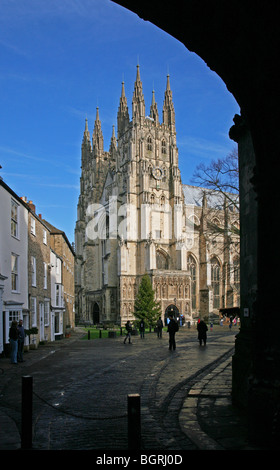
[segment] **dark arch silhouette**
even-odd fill
[[[280,3],[276,0],[267,2],[258,0],[175,0],[171,3],[164,0],[157,0],[147,3],[140,0],[113,0],[118,3],[164,30],[202,58],[210,68],[219,75],[240,106],[240,116],[233,117],[234,125],[230,131],[231,138],[238,142],[240,174],[241,182],[249,195],[249,201],[244,204],[240,193],[241,251],[247,246],[243,259],[250,258],[251,271],[243,260],[240,267],[241,284],[240,301],[241,328],[236,340],[235,354],[233,358],[233,402],[247,410],[249,427],[249,440],[263,446],[277,446],[280,438],[280,414],[279,410],[280,396],[280,370],[279,366],[280,342],[278,331],[279,314],[278,277],[272,274],[278,271],[280,264],[280,250],[272,248],[276,245],[274,229],[267,229],[267,220],[275,220],[275,208],[279,200],[279,177],[280,145],[279,133],[280,123],[280,103],[278,63],[280,40],[279,28],[280,20]],[[267,247],[273,250],[272,256],[267,256]],[[245,181],[245,172],[251,176]]]
[[[98,324],[100,320],[100,312],[99,305],[95,301],[92,305],[92,320],[93,324]]]

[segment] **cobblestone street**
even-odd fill
[[[1,422],[0,449],[20,449],[21,401],[21,376],[29,375],[33,377],[33,449],[48,450],[87,450],[102,449],[111,450],[128,449],[127,428],[127,394],[140,394],[141,410],[142,449],[163,450],[194,450],[204,448],[235,448],[233,442],[228,439],[227,444],[219,442],[219,436],[207,421],[211,413],[204,413],[210,403],[219,398],[218,404],[230,407],[231,379],[231,360],[237,330],[216,326],[208,335],[207,347],[198,345],[196,329],[181,328],[177,336],[177,348],[174,353],[168,350],[168,334],[164,334],[162,339],[158,339],[156,334],[148,333],[143,340],[138,336],[133,337],[133,344],[123,344],[123,337],[90,340],[82,339],[78,330],[69,339],[47,344],[25,354],[25,362],[16,366],[9,363],[9,359],[1,359],[0,366],[2,373],[0,377],[1,392],[0,411]],[[239,431],[245,429],[238,417]],[[208,429],[204,432],[202,428],[203,422]],[[245,437],[239,445],[244,447]]]

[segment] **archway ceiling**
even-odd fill
[[[260,124],[258,117],[260,113],[271,114],[273,118],[278,117],[279,89],[279,77],[276,71],[279,58],[279,46],[280,2],[273,0],[269,1],[251,0],[175,0],[171,1],[161,0],[154,0],[147,2],[140,0],[113,0],[118,4],[137,14],[141,18],[154,24],[184,44],[188,50],[199,55],[211,69],[219,75],[235,98],[248,122],[252,131]],[[258,111],[256,115],[256,102]]]

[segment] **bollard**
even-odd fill
[[[102,336],[102,330],[100,328],[99,333],[99,338],[103,337]]]
[[[128,449],[139,450],[141,449],[141,424],[140,401],[140,394],[129,394],[128,397],[128,403],[127,401],[128,407]]]
[[[90,330],[88,330],[88,340],[90,340]]]
[[[33,378],[30,376],[22,376],[22,411],[21,415],[22,419],[21,434],[21,449],[32,449],[32,407],[33,389],[32,391],[33,385]]]

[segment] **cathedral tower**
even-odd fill
[[[132,116],[130,120],[124,83],[121,84],[121,92],[117,114],[117,134],[113,125],[109,151],[105,151],[98,107],[91,142],[87,119],[82,142],[80,193],[78,202],[75,234],[76,256],[75,280],[76,284],[76,310],[78,317],[97,323],[115,323],[124,324],[128,319],[134,321],[134,303],[142,276],[146,273],[150,275],[156,298],[160,302],[163,321],[170,312],[190,318],[199,311],[200,298],[204,301],[206,314],[210,302],[205,297],[211,286],[210,270],[205,268],[205,259],[210,267],[212,258],[208,247],[215,251],[216,244],[210,244],[205,217],[206,202],[196,203],[200,198],[195,188],[182,185],[181,176],[178,164],[178,150],[176,140],[175,114],[169,74],[167,78],[162,110],[162,123],[160,123],[155,91],[151,95],[151,105],[147,116],[139,65],[137,65],[136,77],[132,99]],[[231,261],[229,255],[225,260],[228,265]],[[223,258],[216,256],[217,263]],[[225,298],[220,290],[220,299]]]

